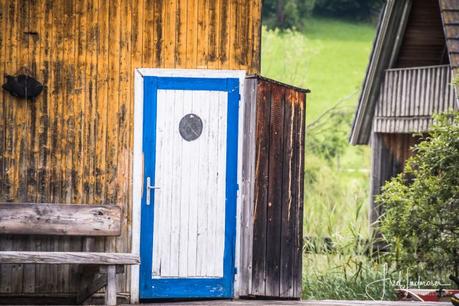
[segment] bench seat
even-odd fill
[[[94,248],[95,237],[119,237],[121,232],[122,209],[117,205],[60,204],[26,203],[0,203],[0,234],[15,235],[76,236],[83,237],[83,250],[79,252],[68,252],[18,251],[10,250],[0,251],[0,264],[49,264],[56,265],[71,264],[80,265],[78,275],[78,284],[79,288],[76,298],[76,303],[83,303],[97,291],[105,287],[105,305],[117,305],[116,273],[123,273],[125,265],[138,265],[140,261],[138,255],[127,253],[117,253],[91,252]]]

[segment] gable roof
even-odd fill
[[[385,70],[394,67],[404,38],[405,31],[413,4],[413,0],[387,0],[378,24],[377,34],[374,42],[369,65],[367,70],[354,120],[350,137],[350,143],[354,145],[361,144],[368,144],[370,139],[372,128],[374,114],[379,94],[380,85],[383,80]],[[442,20],[449,57],[452,68],[459,68],[459,0],[438,0],[440,5]]]

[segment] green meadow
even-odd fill
[[[267,77],[312,90],[307,99],[307,124],[305,186],[304,235],[319,243],[326,238],[331,240],[336,251],[332,254],[315,254],[320,252],[305,253],[303,263],[304,287],[303,298],[366,299],[370,298],[365,291],[365,284],[379,278],[383,272],[358,253],[361,242],[370,238],[368,216],[370,161],[368,148],[364,146],[356,147],[350,146],[347,141],[372,46],[376,25],[363,23],[354,23],[330,19],[310,18],[302,31],[284,31],[263,29],[262,42],[262,74]]]

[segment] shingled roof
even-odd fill
[[[368,144],[370,139],[374,115],[379,93],[380,85],[384,78],[385,70],[394,67],[403,41],[406,28],[414,0],[387,0],[383,11],[379,21],[376,38],[374,42],[369,64],[363,85],[359,102],[354,119],[350,139],[350,143],[354,145],[359,144]],[[443,27],[445,35],[447,49],[451,67],[459,73],[459,0],[439,0]]]
[[[459,67],[459,0],[439,0],[441,13],[442,17],[443,26],[446,40],[450,62],[451,67],[456,71]]]

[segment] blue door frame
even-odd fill
[[[154,186],[155,180],[156,132],[157,112],[157,91],[161,89],[166,90],[223,91],[228,93],[227,126],[226,183],[225,228],[223,278],[152,278],[153,229],[155,200],[153,191],[151,195],[151,205],[145,205],[145,188],[143,188],[141,212],[140,254],[141,258],[140,271],[140,299],[171,298],[233,298],[234,288],[235,259],[236,221],[237,173],[238,139],[239,79],[233,78],[192,78],[170,77],[155,77],[145,76],[144,80],[143,121],[143,139],[144,169],[143,186],[146,186],[146,177],[150,177]]]

